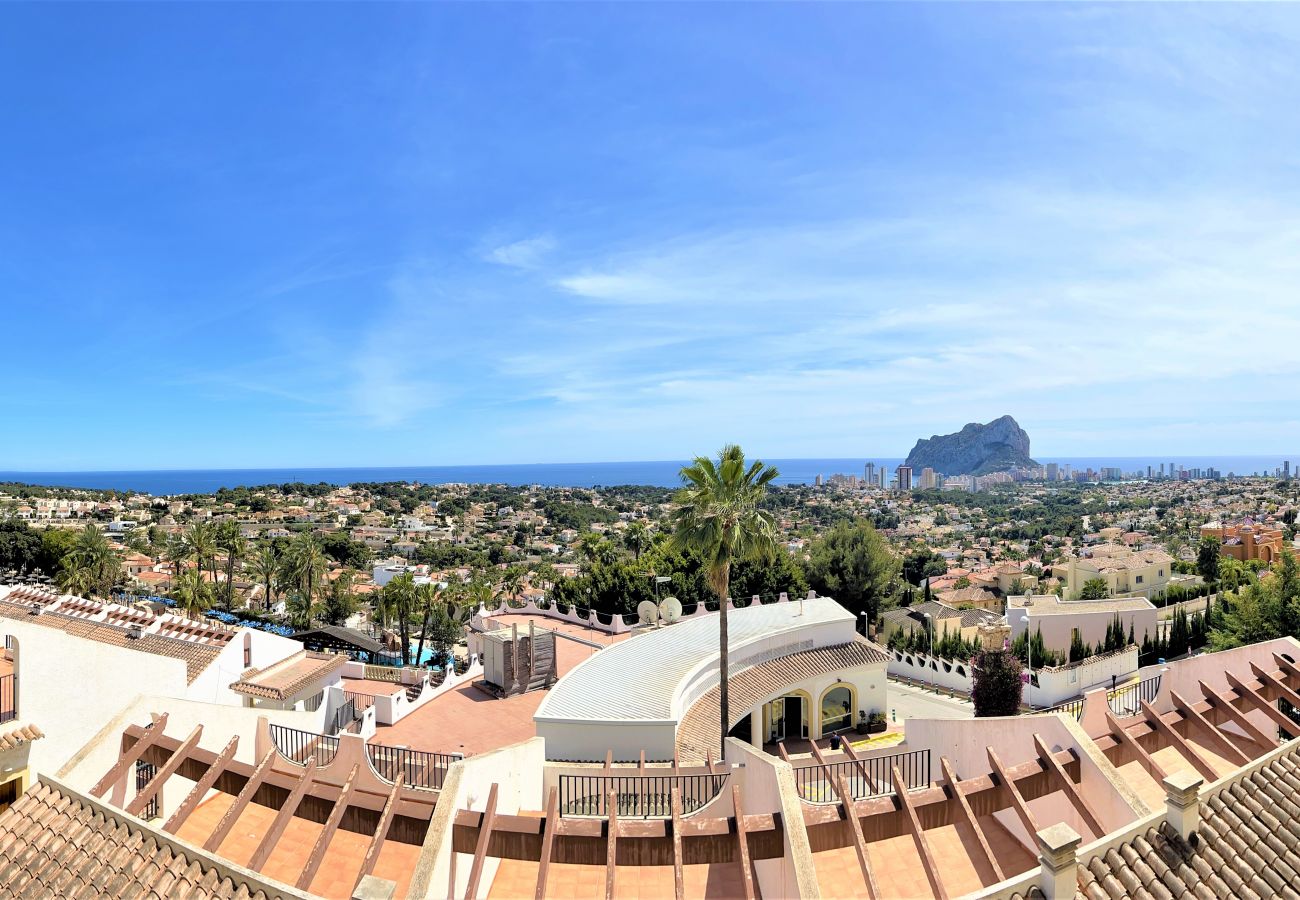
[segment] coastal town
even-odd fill
[[[1284,400],[1299,371],[1300,4],[624,2],[9,2],[0,5],[4,140],[0,140],[0,376],[0,900],[1300,900],[1300,448],[1300,424]]]
[[[74,894],[108,876],[164,896],[483,897],[667,896],[774,897],[1131,896],[1161,858],[1160,886],[1195,883],[1226,852],[1221,829],[1276,778],[1293,778],[1300,723],[1300,643],[1290,617],[1300,604],[1296,519],[1300,490],[1286,470],[1255,476],[1072,473],[1061,466],[1015,465],[990,485],[910,478],[909,468],[758,489],[747,514],[769,552],[739,555],[726,567],[730,657],[720,694],[718,570],[690,512],[746,472],[728,447],[713,468],[683,470],[684,488],[377,483],[260,485],[175,496],[10,484],[0,489],[0,623],[6,643],[0,683],[0,836],[10,834],[8,888],[24,895]],[[1280,849],[1254,869],[1224,867],[1214,889],[1232,894],[1293,871]],[[71,848],[106,840],[126,854],[103,871],[105,856],[21,855],[46,830]],[[89,689],[69,691],[59,672],[74,658]]]

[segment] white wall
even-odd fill
[[[189,686],[185,694],[188,699],[243,706],[245,696],[229,690],[229,686],[238,681],[247,667],[264,668],[302,650],[303,646],[300,642],[259,630],[242,628],[237,630],[218,656]],[[251,645],[251,658],[249,666],[244,665],[245,634]]]
[[[469,854],[454,854],[451,848],[452,829],[456,811],[466,809],[483,810],[493,783],[498,786],[496,809],[501,814],[515,814],[522,810],[538,810],[546,808],[543,790],[545,752],[543,740],[533,738],[526,741],[465,759],[452,764],[448,771],[426,839],[425,848],[434,861],[428,870],[418,868],[412,879],[410,896],[434,898],[453,896],[459,898],[465,896],[473,857]],[[490,855],[485,860],[477,897],[486,898],[491,888],[500,860]]]
[[[61,630],[9,618],[0,623],[0,631],[16,638],[17,705],[20,722],[36,724],[46,736],[34,743],[30,758],[33,774],[56,771],[129,702],[143,691],[177,698],[185,696],[187,689],[185,661],[70,636]]]

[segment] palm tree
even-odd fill
[[[720,701],[722,751],[729,729],[729,653],[727,611],[731,565],[737,561],[770,558],[776,552],[775,524],[771,514],[759,507],[768,486],[779,474],[776,468],[757,461],[747,466],[743,451],[737,445],[726,445],[716,461],[702,455],[680,471],[684,486],[674,496],[673,525],[673,543],[678,550],[698,552],[703,561],[708,582],[719,601]]]
[[[283,560],[285,581],[295,586],[309,609],[325,577],[327,561],[320,543],[310,531],[302,531],[293,539]]]
[[[260,547],[250,561],[251,572],[264,587],[264,608],[269,611],[274,601],[273,593],[275,583],[280,575],[282,562],[273,544],[267,543]]]
[[[210,524],[200,521],[192,524],[186,529],[183,539],[189,555],[194,558],[197,570],[202,574],[205,564],[212,563],[212,585],[216,585],[215,570],[216,544],[215,535]]]
[[[309,595],[294,591],[289,597],[286,603],[286,610],[293,625],[300,629],[305,629],[310,627],[313,620],[320,610],[320,605]]]
[[[624,544],[626,548],[632,550],[634,554],[634,560],[639,562],[640,555],[650,544],[650,536],[645,524],[640,522],[631,522],[624,534]]]
[[[165,550],[167,559],[172,563],[173,575],[172,581],[174,585],[179,585],[182,573],[184,559],[188,557],[189,551],[185,540],[181,534],[170,535],[167,540]]]
[[[100,528],[92,524],[86,527],[78,537],[72,550],[64,557],[58,578],[61,589],[69,593],[107,596],[119,579],[121,572],[121,560]]]
[[[248,543],[241,533],[238,523],[233,520],[222,522],[217,531],[216,540],[217,546],[226,552],[226,581],[223,592],[223,605],[228,610],[233,608],[235,587],[234,580],[235,571],[242,559],[248,552]]]
[[[200,569],[181,574],[173,591],[173,596],[177,603],[177,608],[189,618],[198,618],[210,606],[211,594],[210,586],[206,582]]]
[[[445,597],[450,592],[437,581],[416,586],[416,606],[422,613],[422,621],[421,630],[415,657],[416,666],[420,664],[423,658],[425,643],[436,608],[446,605]]]
[[[523,566],[513,565],[507,567],[503,572],[500,584],[500,594],[506,597],[509,604],[513,606],[517,603],[519,595],[522,591],[526,570]]]
[[[413,575],[409,572],[404,572],[388,582],[380,592],[379,611],[386,621],[396,620],[401,644],[401,661],[403,666],[408,665],[410,653],[410,623],[417,601],[417,591]]]

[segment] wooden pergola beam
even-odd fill
[[[1300,725],[1293,721],[1278,709],[1275,702],[1267,700],[1257,691],[1246,686],[1247,685],[1230,671],[1226,671],[1225,675],[1229,683],[1241,699],[1245,699],[1250,704],[1265,714],[1281,729],[1294,737],[1300,735]]]
[[[1271,673],[1267,673],[1252,661],[1250,667],[1257,680],[1263,685],[1273,688],[1279,694],[1281,699],[1285,699],[1295,707],[1300,709],[1300,694],[1293,690]]]
[[[1079,787],[1069,776],[1040,735],[1035,732],[1034,742],[1039,758],[1055,776],[1058,783],[1086,824],[1093,832],[1093,838],[1100,838],[1107,833],[1094,810],[1083,795]]]
[[[163,826],[163,831],[169,834],[175,834],[197,807],[233,758],[239,742],[239,735],[232,736],[217,758]]]
[[[983,855],[995,874],[995,883],[1003,881],[1006,877],[966,796],[948,758],[941,756],[940,763],[945,780],[950,788],[954,799],[956,800],[968,827],[974,832]]]
[[[216,827],[202,846],[204,850],[210,852],[216,851],[269,773],[277,752],[273,746],[264,756],[233,803],[229,806]]]
[[[491,786],[486,800],[483,817],[477,839],[473,861],[470,872],[464,900],[475,900],[483,871],[494,820],[495,820],[498,791],[498,784],[494,782]],[[369,873],[362,871],[361,877]]]
[[[745,900],[755,900],[756,894],[747,834],[739,784],[732,783],[732,796],[735,816],[738,859],[742,873],[742,882]]]
[[[1226,752],[1229,758],[1239,765],[1244,765],[1250,762],[1252,757],[1246,753],[1221,730],[1215,726],[1189,702],[1176,691],[1171,690],[1171,698],[1175,707],[1183,716],[1185,720],[1194,722],[1209,734],[1212,739]]]
[[[1193,746],[1166,721],[1160,715],[1146,700],[1140,700],[1140,709],[1145,720],[1152,724],[1192,765],[1209,783],[1217,780],[1218,774],[1212,765],[1202,757],[1199,751]]]
[[[399,772],[388,795],[375,831],[370,841],[354,886],[354,891],[361,880],[372,873],[396,812],[397,802],[404,784],[405,772]],[[496,784],[494,783],[489,794],[489,799],[492,803],[492,809],[495,814],[495,804]],[[487,833],[490,838],[491,823],[488,821]],[[481,864],[478,872],[481,876]]]
[[[1000,783],[1006,787],[1012,799],[1012,803],[1019,818],[1031,837],[1037,833],[1040,829],[1027,804],[1012,778],[992,747],[988,746],[986,750],[987,756]]]
[[[842,774],[834,785],[840,799],[840,808],[844,816],[848,821],[868,897],[872,900],[878,900],[881,894],[873,874],[860,821],[856,815],[851,796]]]
[[[1159,783],[1169,774],[1156,762],[1146,750],[1127,730],[1107,707],[1104,711],[1108,727],[1110,733],[1118,738],[1120,743],[1132,751],[1151,777]]]
[[[847,757],[856,764],[856,767],[862,776],[871,794],[875,794],[879,792],[879,786],[870,775],[865,761],[858,757],[851,745],[848,741],[843,741],[841,746]]]
[[[91,788],[90,793],[93,797],[101,797],[126,774],[129,767],[135,762],[163,735],[168,719],[168,714],[164,713],[154,718],[152,724],[132,747],[120,754],[117,760],[107,773]]]
[[[898,801],[911,835],[922,860],[927,878],[935,896],[941,900],[947,900],[948,894],[939,875],[938,867],[925,835],[915,808],[910,803],[904,781],[897,766],[891,768],[895,797]]]
[[[180,766],[197,744],[202,734],[203,728],[201,724],[196,726],[181,745],[172,753],[164,764],[126,806],[125,811],[131,815],[139,815],[151,799],[157,795],[166,781]]]
[[[549,792],[543,828],[538,874],[535,896],[535,900],[544,900],[555,834],[555,823],[558,817],[558,787],[552,786]]]
[[[1294,678],[1300,679],[1300,668],[1277,653],[1273,653],[1272,657],[1275,663],[1284,675]]]
[[[1257,743],[1266,748],[1273,748],[1277,746],[1277,739],[1275,735],[1270,735],[1254,723],[1234,705],[1231,699],[1209,687],[1204,681],[1198,681],[1199,688],[1208,703],[1244,731]]]
[[[674,878],[674,892],[675,900],[685,900],[684,887],[682,824],[682,806],[679,786],[674,785],[671,789],[672,843]]]
[[[814,740],[811,744],[812,754],[821,770],[824,779],[829,787],[834,791],[834,777],[828,764]]]
[[[323,860],[326,851],[348,807],[360,767],[359,763],[353,767],[341,790],[340,795],[315,843],[307,862],[295,885],[300,890],[308,890]]]
[[[302,798],[310,787],[314,779],[316,766],[315,756],[309,756],[304,773],[291,792],[284,805],[280,807],[271,826],[262,838],[247,865],[248,868],[256,872],[261,871],[297,810]]]
[[[617,791],[611,790],[608,797],[607,817],[606,874],[606,888],[605,892],[606,900],[613,900],[615,890],[617,863],[617,844],[618,830],[617,807]],[[710,768],[713,763],[710,755]]]

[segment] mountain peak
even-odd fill
[[[1011,415],[1004,415],[986,424],[968,423],[959,432],[918,440],[904,463],[916,471],[928,467],[947,475],[982,474],[1038,464],[1030,457],[1030,438]]]

